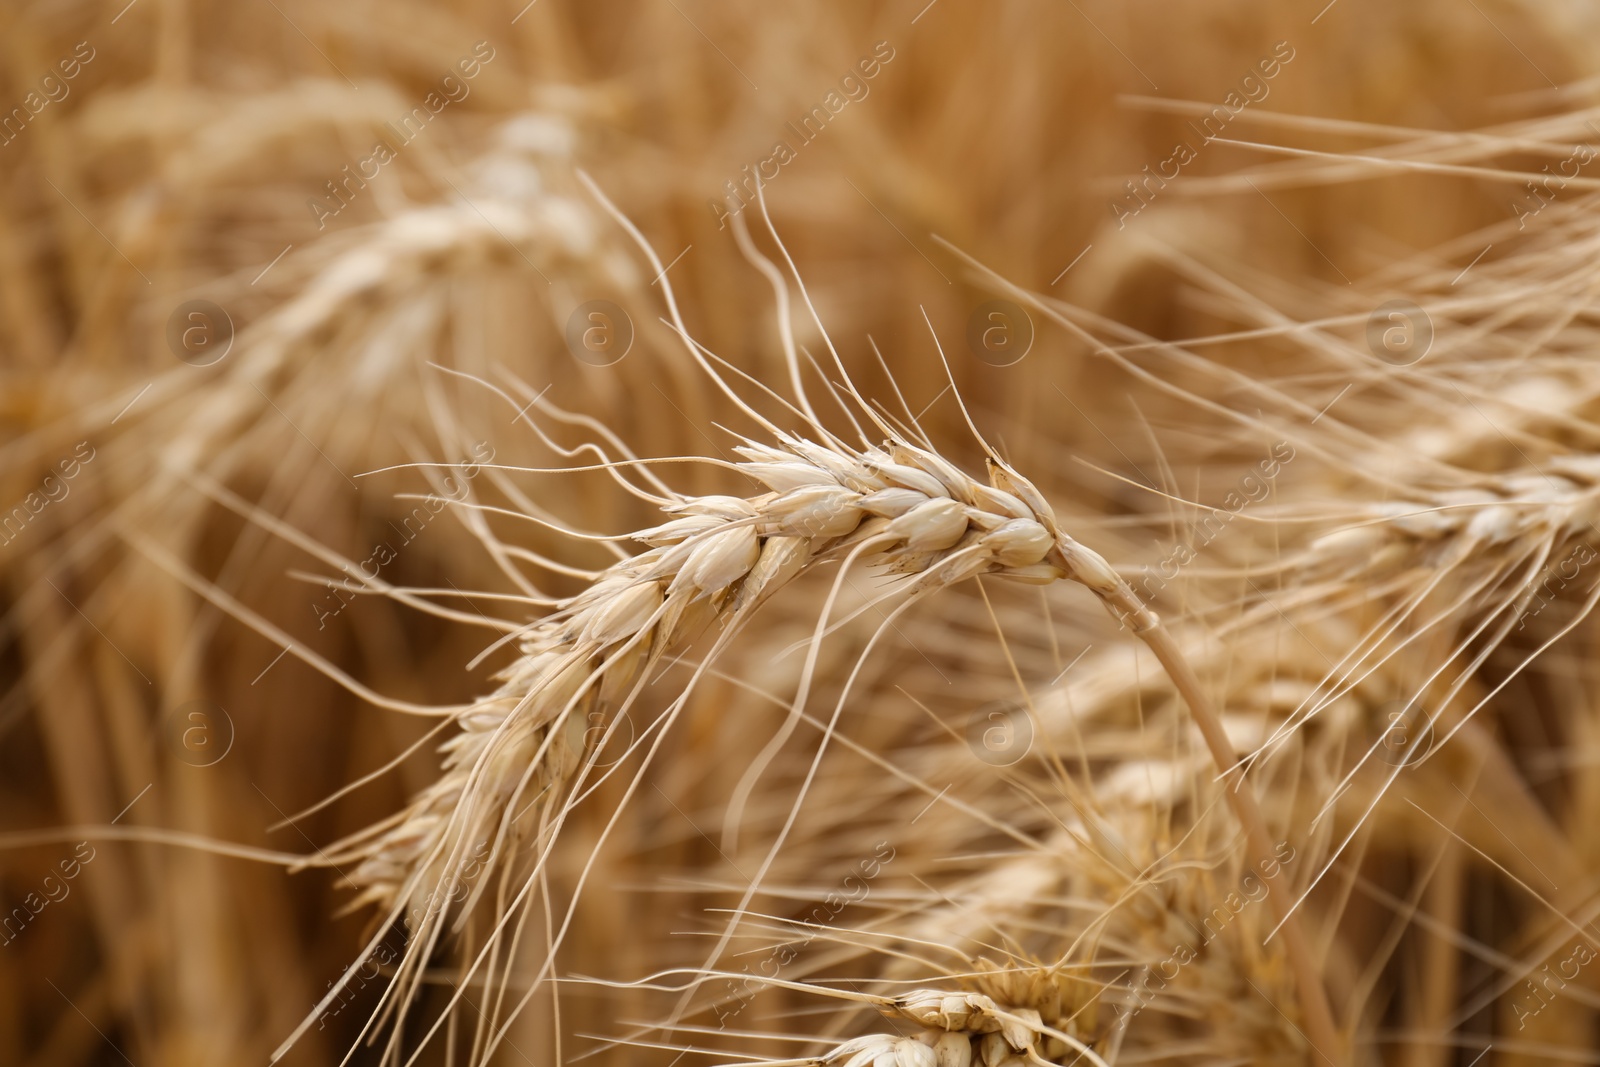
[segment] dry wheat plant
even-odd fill
[[[1600,16],[1572,0],[1225,1],[829,0],[759,8],[716,0],[34,1],[0,11],[0,1065],[499,1067],[572,1063],[752,1067],[1133,1067],[1148,1064],[1460,1067],[1600,1062],[1600,488]]]

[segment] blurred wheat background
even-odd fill
[[[0,8],[0,1064],[238,1065],[284,1065],[633,1063],[1514,1065],[1600,1062],[1600,677],[1600,592],[1600,223],[1600,15],[1571,0],[811,3],[757,7],[707,0],[51,1]],[[1216,707],[1275,845],[1267,870],[1244,840],[1218,766],[1163,666],[1081,586],[968,579],[893,614],[894,577],[821,565],[772,596],[689,685],[718,629],[650,665],[625,716],[598,709],[564,727],[591,775],[558,826],[510,843],[530,881],[473,896],[432,943],[384,912],[382,863],[335,844],[397,814],[438,780],[455,709],[483,701],[530,653],[513,639],[670,516],[620,489],[588,452],[721,460],[651,468],[679,494],[753,496],[733,448],[759,428],[701,367],[671,321],[668,288],[687,330],[749,404],[802,434],[785,331],[823,426],[878,435],[847,386],[981,483],[987,441],[1166,623]],[[1297,974],[1279,922],[1288,903],[1316,970]],[[1329,1004],[1338,1040],[1321,1041],[1308,1003]]]

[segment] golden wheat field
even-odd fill
[[[14,0],[0,16],[0,1067],[456,1067],[641,1064],[669,1067],[1102,1067],[1272,1065],[1483,1067],[1600,1063],[1600,12],[1574,0],[907,0],[741,5],[718,0]]]

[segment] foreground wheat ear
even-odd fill
[[[874,565],[908,578],[889,594],[900,600],[888,619],[932,593],[981,574],[1039,584],[1066,579],[1083,585],[1151,648],[1188,704],[1220,770],[1238,777],[1227,790],[1255,862],[1271,859],[1272,841],[1218,718],[1168,632],[1103,558],[1068,535],[1035,485],[989,450],[987,482],[971,477],[938,455],[929,440],[884,419],[856,391],[836,351],[832,358],[850,403],[878,430],[875,442],[856,424],[860,445],[851,445],[822,425],[806,396],[789,322],[788,280],[753,245],[738,219],[734,227],[742,249],[773,283],[794,403],[766,392],[805,425],[803,435],[774,425],[728,384],[685,331],[670,288],[665,290],[672,321],[694,360],[724,394],[760,427],[767,440],[741,439],[739,463],[705,460],[740,472],[767,489],[751,496],[690,496],[675,493],[603,428],[606,445],[586,445],[623,488],[661,508],[668,521],[629,536],[648,548],[601,571],[581,594],[556,602],[539,622],[513,630],[521,654],[495,693],[449,716],[460,731],[444,742],[444,774],[403,811],[306,861],[345,870],[361,891],[354,905],[377,904],[387,915],[361,959],[373,956],[384,930],[404,920],[409,940],[369,1027],[391,1021],[390,1053],[397,1056],[404,1017],[423,986],[427,964],[450,924],[460,930],[481,899],[494,902],[493,929],[463,961],[455,997],[434,1027],[449,1019],[469,983],[499,989],[491,1010],[477,1015],[473,1062],[487,1062],[513,1019],[554,964],[554,947],[518,1005],[503,1004],[518,943],[553,840],[594,769],[585,736],[598,713],[610,724],[633,704],[660,660],[716,623],[718,630],[691,681],[634,748],[650,742],[645,767],[698,679],[761,603],[805,571],[827,560],[842,564],[819,619],[787,727],[792,728],[803,707],[838,590],[853,568]],[[1324,1054],[1337,1058],[1337,1034],[1310,950],[1285,902],[1282,928],[1308,1038]],[[1052,1033],[1010,1039],[1023,1023],[1001,1008],[993,1026],[1019,1055]],[[637,241],[664,280],[659,261],[635,228],[589,182],[592,191]],[[337,985],[276,1054],[281,1056],[341,991]],[[746,907],[783,840],[781,833],[739,910]],[[804,285],[785,250],[790,275],[815,319]],[[522,408],[560,414],[538,400]],[[706,964],[709,975],[728,934]],[[834,719],[850,694],[847,682]],[[843,1057],[855,1062],[866,1045]]]

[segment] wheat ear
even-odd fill
[[[458,900],[463,918],[498,873],[502,878],[495,928],[462,978],[462,986],[480,966],[494,967],[510,918],[523,908],[549,855],[549,847],[588,775],[582,739],[566,736],[598,711],[612,723],[634,703],[653,666],[713,618],[723,623],[707,665],[761,602],[820,561],[842,560],[834,592],[852,567],[874,563],[911,577],[897,612],[928,595],[982,573],[1040,584],[1068,579],[1084,586],[1149,647],[1183,696],[1229,784],[1227,794],[1257,862],[1272,858],[1271,840],[1217,714],[1166,629],[1103,558],[1064,532],[1040,491],[991,451],[987,483],[976,480],[883,420],[857,392],[834,355],[851,399],[884,437],[881,445],[850,446],[817,421],[805,399],[792,344],[785,349],[801,410],[785,403],[818,440],[780,430],[731,388],[687,335],[669,288],[664,287],[675,324],[693,359],[719,388],[769,434],[771,445],[745,439],[732,466],[770,490],[752,497],[661,495],[632,484],[619,471],[631,464],[606,464],[617,480],[673,517],[663,525],[630,535],[649,548],[606,569],[590,587],[520,633],[522,657],[504,673],[502,689],[456,717],[463,732],[447,741],[444,774],[402,813],[325,851],[328,863],[354,863],[359,900],[385,906],[389,924],[405,916],[414,934],[378,1014],[396,1013],[394,1036],[423,979],[423,968]],[[1314,962],[1291,911],[1281,918],[1310,1040],[1327,1053],[1336,1048],[1337,1035]],[[543,847],[508,907],[504,887],[516,845],[533,836]],[[590,184],[591,189],[656,260],[641,236]],[[819,618],[811,656],[827,627],[833,596]],[[688,692],[675,700],[647,760]],[[794,706],[801,708],[811,675],[808,668]],[[467,872],[481,861],[483,874],[475,885]]]

